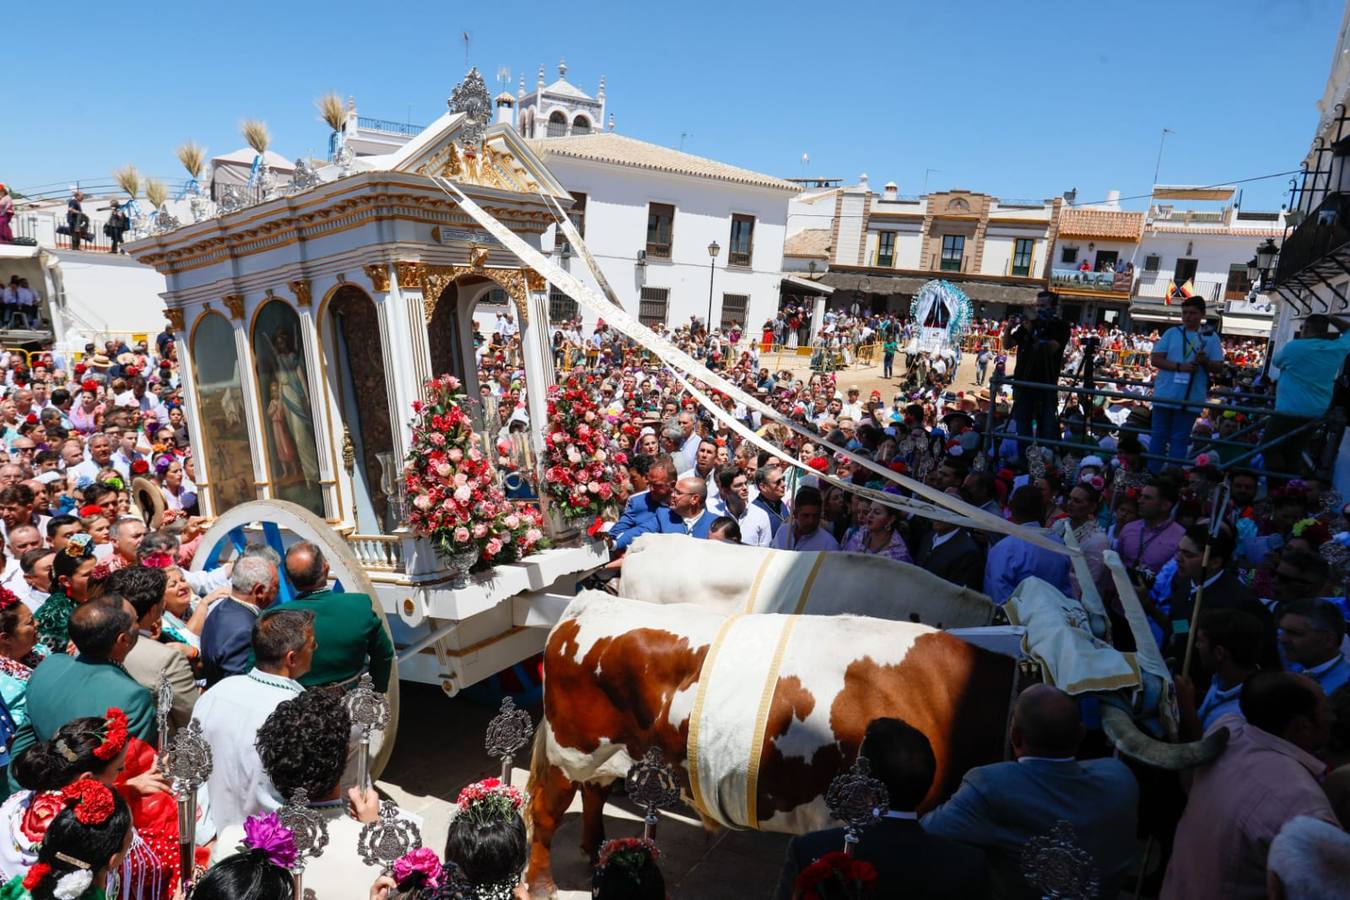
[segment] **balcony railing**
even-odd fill
[[[12,229],[16,238],[30,239],[39,246],[57,249],[73,249],[72,236],[58,233],[57,229],[67,227],[64,213],[40,212],[20,212],[12,221]],[[112,250],[111,239],[102,231],[107,219],[94,219],[92,215],[88,230],[92,236],[90,240],[80,239],[79,249],[83,251],[108,253]],[[129,229],[123,236],[123,245],[132,239],[132,233]]]
[[[405,568],[403,556],[403,539],[397,536],[348,534],[345,539],[360,564],[367,569],[391,572],[403,572]]]
[[[964,268],[964,256],[957,258],[942,258],[939,265],[940,271],[948,271],[961,272]]]
[[[1173,274],[1161,272],[1146,272],[1136,281],[1135,296],[1141,301],[1147,303],[1164,303],[1169,283],[1174,283],[1179,290],[1181,283],[1176,281]],[[1221,300],[1225,284],[1217,281],[1193,281],[1193,294],[1204,300],[1207,305],[1215,305],[1216,311]],[[1178,292],[1172,299],[1173,305],[1179,305],[1183,299]]]
[[[1303,271],[1307,267],[1350,243],[1350,193],[1329,193],[1285,239],[1280,251],[1277,270],[1277,282],[1282,283]]]
[[[387,120],[358,116],[357,121],[358,128],[362,130],[409,137],[414,137],[423,131],[425,127],[407,123],[403,123]]]
[[[889,268],[894,266],[894,254],[881,254],[879,253],[876,258],[875,263],[877,267]]]
[[[1211,210],[1181,210],[1168,206],[1155,206],[1150,209],[1149,218],[1155,222],[1166,222],[1174,224],[1225,224],[1228,219],[1228,210],[1215,211]]]
[[[1108,271],[1097,272],[1063,268],[1053,268],[1050,281],[1052,287],[1070,290],[1099,292],[1105,294],[1128,294],[1131,289],[1131,274]]]

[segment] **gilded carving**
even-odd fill
[[[395,267],[398,283],[402,289],[420,290],[423,279],[423,265],[416,261],[396,261]]]
[[[526,269],[525,273],[528,290],[532,292],[541,292],[545,290],[547,285],[546,279],[539,273],[532,269]]]
[[[184,310],[176,308],[165,308],[164,313],[165,317],[168,321],[173,331],[178,332],[184,331],[185,327],[185,314]]]
[[[428,265],[424,267],[423,286],[424,319],[430,324],[440,296],[449,285],[468,275],[488,277],[504,290],[514,303],[522,327],[528,324],[529,317],[528,302],[528,274],[533,271],[528,269],[476,268],[469,266],[442,266]]]
[[[306,307],[310,306],[312,302],[311,285],[309,279],[299,279],[288,282],[289,288],[295,297],[298,305],[302,307]]]
[[[366,276],[371,281],[374,291],[379,292],[387,292],[389,289],[389,273],[387,264],[368,264],[363,267]]]
[[[470,244],[468,256],[470,267],[476,270],[481,269],[486,265],[489,257],[489,252],[488,248],[476,242]]]
[[[242,321],[244,317],[244,309],[245,301],[243,295],[227,295],[222,297],[222,301],[226,306],[230,313],[232,319],[238,321]]]

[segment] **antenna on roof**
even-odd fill
[[[509,87],[512,80],[512,74],[508,66],[500,66],[497,71],[497,82],[501,91],[506,91]]]
[[[685,141],[687,137],[692,137],[693,135],[687,132],[681,132],[679,149],[682,151],[684,150]]]

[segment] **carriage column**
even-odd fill
[[[524,269],[527,292],[525,300],[529,310],[528,316],[521,316],[521,346],[526,376],[526,393],[527,409],[531,426],[528,433],[535,459],[541,459],[544,451],[543,438],[548,420],[547,413],[547,389],[555,384],[555,377],[549,328],[546,283],[534,270]]]
[[[227,295],[222,298],[233,324],[240,383],[244,398],[244,413],[250,435],[266,435],[266,425],[261,415],[262,404],[259,395],[259,388],[247,324],[244,313],[245,301],[243,295]],[[251,441],[249,447],[252,460],[254,488],[258,500],[271,499],[271,489],[268,482],[265,440]]]
[[[324,500],[325,518],[330,522],[340,522],[343,518],[343,511],[339,507],[341,492],[337,490],[337,477],[334,464],[336,449],[332,438],[333,428],[329,409],[323,404],[315,403],[313,417],[320,484]],[[325,397],[324,386],[320,380],[321,364],[321,354],[312,305],[305,301],[298,309],[303,356],[306,361],[307,389],[311,398]],[[306,290],[304,297],[307,302],[309,294]]]

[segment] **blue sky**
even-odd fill
[[[1103,198],[1108,189],[1147,194],[1163,127],[1170,127],[1159,181],[1201,184],[1295,169],[1311,138],[1343,7],[1337,0],[1145,0],[1126,4],[1047,1],[809,3],[687,0],[673,4],[596,3],[352,2],[98,3],[7,3],[11,76],[0,84],[5,135],[0,140],[0,179],[19,188],[52,182],[106,181],[112,169],[132,161],[147,175],[181,177],[172,149],[190,137],[217,154],[241,147],[239,121],[253,116],[269,123],[274,149],[289,157],[326,151],[326,133],[312,102],[328,90],[355,95],[361,114],[424,124],[444,110],[445,99],[465,70],[464,30],[470,32],[469,61],[483,71],[494,94],[501,66],[533,86],[541,62],[551,82],[564,55],[570,80],[592,94],[602,73],[618,132],[662,144],[685,150],[780,176],[870,177],[875,187],[893,179],[907,195],[956,186],[1016,198],[1043,198],[1077,187],[1080,202]],[[1287,194],[1287,177],[1245,185],[1245,208],[1276,208]],[[60,62],[73,40],[83,51],[78,68]]]

